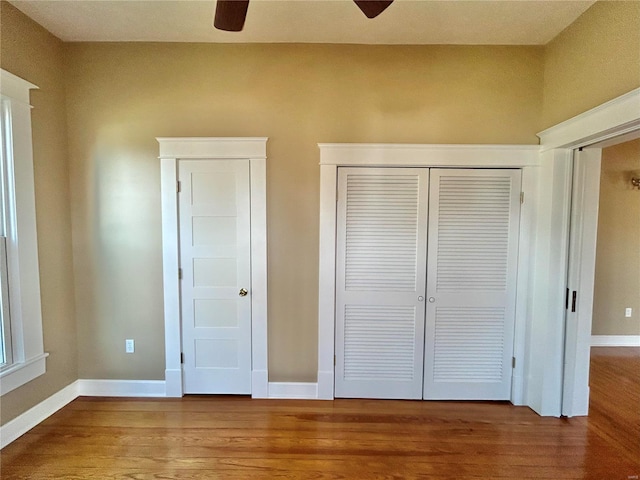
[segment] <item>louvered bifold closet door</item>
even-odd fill
[[[336,312],[336,342],[335,397],[344,397],[416,399],[422,397],[422,381],[424,337],[424,307],[428,186],[428,170],[405,168],[340,168],[338,178]]]
[[[519,170],[478,170],[432,169],[430,185],[427,287],[427,303],[425,345],[424,399],[460,399],[505,400],[510,398],[516,287],[521,175]]]

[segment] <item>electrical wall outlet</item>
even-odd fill
[[[134,353],[135,349],[134,339],[126,339],[125,342],[125,352],[128,353]]]
[[[629,318],[632,317],[632,308],[628,307],[625,310],[625,317]]]

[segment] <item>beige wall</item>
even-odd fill
[[[599,208],[593,319],[592,334],[597,335],[640,335],[640,190],[633,189],[630,180],[633,175],[640,178],[640,139],[603,149]],[[626,307],[633,307],[633,318],[625,318],[624,312]]]
[[[599,1],[590,8],[571,25],[546,46],[545,53],[544,82],[544,100],[541,127],[547,128],[640,86],[640,1]]]
[[[67,47],[68,61],[67,82],[72,193],[72,208],[81,378],[164,379],[161,238],[158,147],[155,136],[269,136],[267,170],[269,303],[269,364],[271,381],[316,381],[317,365],[319,158],[317,142],[535,143],[542,100],[542,47],[507,47],[272,45],[159,44],[72,44]],[[124,354],[124,338],[136,338],[136,355]]]
[[[47,373],[22,387],[1,397],[0,425],[5,423],[77,379],[76,329],[71,258],[71,237],[69,203],[69,185],[66,134],[65,101],[63,62],[64,48],[62,42],[5,2],[0,3],[0,67],[41,87],[31,93],[34,152],[35,185],[44,339],[45,350],[50,354],[47,360]]]

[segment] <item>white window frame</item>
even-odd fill
[[[3,120],[7,143],[5,163],[7,167],[7,194],[8,208],[7,229],[7,252],[10,316],[12,363],[4,366],[0,371],[0,396],[11,391],[45,373],[48,354],[44,353],[37,239],[31,117],[30,90],[38,87],[0,68],[0,90]]]

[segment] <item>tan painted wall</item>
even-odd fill
[[[603,149],[599,208],[593,319],[592,334],[597,335],[640,335],[640,190],[634,190],[630,182],[631,175],[640,176],[640,139]],[[633,307],[633,318],[625,318],[624,312],[626,307]]]
[[[547,128],[634,89],[640,87],[640,1],[600,1],[593,5],[571,25],[546,46],[545,53],[543,114],[541,128]]]
[[[0,3],[0,67],[41,87],[31,93],[34,152],[35,185],[44,340],[44,348],[50,355],[47,360],[47,373],[22,387],[1,397],[0,425],[5,423],[77,379],[76,323],[74,305],[68,171],[63,63],[64,48],[62,42],[4,1]]]
[[[542,47],[506,47],[278,45],[152,44],[69,44],[67,82],[72,193],[72,208],[81,378],[113,378],[164,379],[161,241],[158,147],[155,136],[269,136],[267,165],[269,302],[269,366],[271,381],[316,381],[317,355],[319,160],[318,142],[508,143],[535,144],[542,103]],[[136,355],[124,354],[124,338],[136,338]]]

